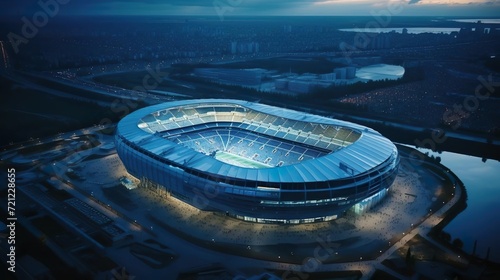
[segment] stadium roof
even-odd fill
[[[140,109],[126,116],[119,122],[117,132],[131,142],[157,155],[170,161],[176,162],[188,168],[204,172],[237,179],[267,182],[305,182],[328,181],[355,176],[370,170],[389,159],[396,150],[395,145],[381,134],[370,128],[352,123],[277,107],[245,101],[226,99],[197,99],[168,102]],[[152,113],[170,108],[193,106],[197,104],[216,104],[239,105],[260,112],[285,118],[307,122],[340,126],[354,129],[361,133],[360,138],[352,144],[339,150],[318,158],[303,161],[299,163],[278,167],[260,168],[256,169],[237,166],[223,162],[182,145],[173,142],[158,135],[149,133],[138,127],[141,118]],[[341,163],[352,169],[352,173],[347,173],[345,168],[340,168]]]

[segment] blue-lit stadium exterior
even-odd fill
[[[139,179],[153,183],[157,188],[200,209],[213,211],[248,221],[279,223],[303,223],[330,220],[335,218],[354,206],[355,211],[363,211],[384,197],[396,177],[399,161],[398,153],[394,144],[374,130],[357,124],[246,101],[219,99],[203,99],[168,102],[140,109],[128,115],[119,122],[115,138],[117,151],[128,172]]]

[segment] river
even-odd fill
[[[459,238],[464,242],[464,251],[472,254],[474,243],[477,240],[476,254],[480,257],[486,257],[488,247],[490,247],[489,259],[496,262],[500,262],[500,243],[498,239],[500,235],[500,217],[498,216],[497,207],[500,200],[500,162],[496,160],[487,160],[483,162],[482,158],[448,152],[442,152],[442,154],[432,153],[432,155],[441,157],[441,163],[452,170],[462,181],[465,185],[468,197],[467,200],[467,208],[451,221],[443,230],[451,234],[452,239]]]
[[[439,34],[441,33],[446,34],[450,34],[455,31],[458,32],[460,31],[460,28],[438,27],[408,27],[406,31],[410,34],[415,34],[430,33]],[[369,32],[378,33],[386,33],[391,32],[402,33],[404,28],[372,28],[374,29],[366,28],[368,29],[362,28],[345,28],[343,29],[339,29],[339,31],[354,32],[371,33]]]

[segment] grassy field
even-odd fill
[[[218,151],[215,156],[217,160],[231,164],[242,167],[251,168],[267,168],[272,167],[263,163],[259,162],[246,158],[236,155],[228,153],[222,151]]]
[[[334,68],[345,66],[342,64],[333,62],[323,57],[305,58],[283,57],[274,58],[260,59],[247,61],[230,63],[217,65],[219,67],[240,69],[245,68],[262,68],[270,70],[275,70],[282,73],[291,72],[302,74],[307,73],[321,74],[326,73],[332,73]]]
[[[300,74],[307,73],[323,74],[324,73],[332,73],[334,68],[346,66],[342,64],[330,61],[325,57],[306,57],[302,58],[290,57],[275,57],[271,58],[257,59],[252,60],[231,62],[228,63],[212,64],[203,63],[199,64],[178,64],[174,66],[176,73],[185,74],[189,73],[195,68],[211,67],[220,68],[244,69],[259,68],[263,68],[269,70],[274,70],[283,73],[291,72]]]
[[[111,109],[102,107],[95,104],[55,96],[38,91],[19,87],[8,88],[0,97],[0,126],[4,134],[0,142],[0,146],[8,144],[11,140],[13,142],[26,141],[31,137],[35,138],[49,136],[62,132],[69,131],[97,124],[102,120],[106,118],[117,119]]]
[[[123,88],[132,89],[139,86],[142,86],[144,82],[143,81],[145,77],[149,77],[151,75],[146,71],[132,71],[134,72],[117,73],[101,75],[94,77],[94,81],[101,83],[119,87]],[[168,84],[164,80],[161,84],[165,86]],[[153,79],[151,79],[150,83],[157,82]]]

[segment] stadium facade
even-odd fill
[[[374,130],[357,124],[252,102],[222,99],[205,99],[168,102],[144,108],[131,113],[119,122],[115,138],[117,151],[128,172],[159,191],[167,193],[202,210],[207,210],[249,221],[267,223],[302,223],[331,220],[336,218],[349,209],[362,212],[382,199],[387,193],[396,176],[399,162],[398,150],[393,143]]]

